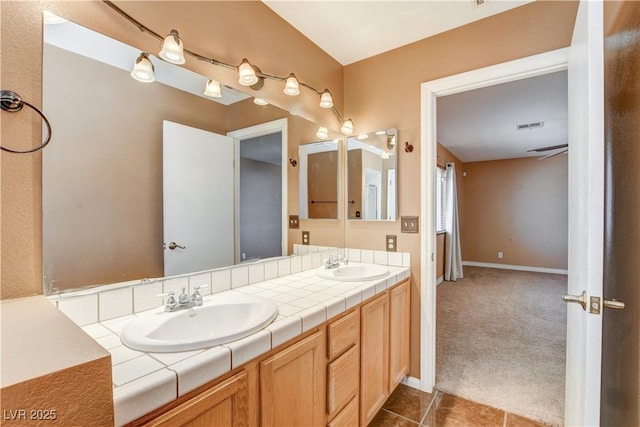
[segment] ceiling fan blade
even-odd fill
[[[557,149],[564,148],[568,147],[568,144],[562,144],[558,145],[539,148],[535,149],[527,150],[527,152],[540,152],[549,151]]]
[[[568,149],[566,149],[555,153],[549,154],[545,156],[539,158],[538,160],[543,160],[557,156],[563,154],[568,153]]]

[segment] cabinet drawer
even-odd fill
[[[358,395],[359,383],[359,347],[354,345],[341,356],[328,365],[327,376],[327,411],[330,419],[351,400]]]
[[[327,353],[329,360],[332,360],[354,344],[359,344],[360,330],[360,317],[357,309],[335,321],[328,325],[327,329],[328,339]]]
[[[341,412],[331,421],[327,425],[327,427],[350,427],[357,426],[359,421],[359,416],[358,409],[359,411],[358,398],[353,398]]]

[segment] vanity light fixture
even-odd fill
[[[390,153],[386,151],[383,151],[380,156],[382,157],[380,158],[384,160],[389,159],[390,155]]]
[[[155,81],[154,71],[154,67],[153,63],[149,60],[149,53],[143,51],[138,57],[135,62],[134,66],[130,74],[134,79],[141,82],[148,83]]]
[[[320,139],[327,139],[328,137],[328,128],[325,126],[320,126],[317,132],[316,133],[316,137]]]
[[[284,89],[284,93],[288,95],[293,96],[299,95],[300,91],[299,90],[299,86],[297,78],[296,79],[295,74],[291,73],[286,80],[285,88]]]
[[[204,94],[206,96],[214,98],[221,98],[222,96],[221,90],[221,86],[219,82],[215,80],[209,79],[206,84]]]
[[[346,135],[353,134],[353,121],[349,119],[345,121],[333,104],[331,92],[327,88],[322,92],[308,84],[298,81],[294,74],[290,73],[288,77],[277,76],[262,72],[259,67],[252,64],[244,57],[240,65],[231,64],[184,48],[183,44],[176,30],[172,30],[165,38],[133,17],[109,0],[102,0],[104,4],[108,6],[123,18],[133,24],[137,29],[150,35],[162,42],[162,49],[159,55],[162,59],[175,64],[185,64],[185,54],[198,60],[217,66],[236,71],[238,75],[238,81],[240,85],[249,87],[254,90],[260,90],[267,79],[281,82],[285,82],[285,93],[292,96],[300,94],[300,85],[320,96],[320,107],[332,110],[342,127],[342,132]]]
[[[358,140],[363,140],[368,138],[369,137],[368,134],[366,134],[362,133],[364,134],[359,134],[357,137]]]
[[[239,84],[246,86],[251,86],[257,83],[259,80],[253,67],[246,58],[244,58],[238,68]]]
[[[183,44],[180,38],[177,30],[173,29],[171,31],[164,39],[161,50],[159,53],[159,56],[166,61],[175,64],[184,64],[185,62],[184,51]]]
[[[342,126],[341,128],[341,132],[346,135],[351,135],[353,132],[353,123],[351,119],[348,119],[344,121]]]
[[[269,104],[265,99],[256,97],[253,102],[257,105],[264,106]]]
[[[328,89],[325,89],[323,93],[321,95],[320,104],[319,104],[321,108],[331,108],[333,107],[333,103],[332,96]]]

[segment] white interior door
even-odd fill
[[[569,57],[568,75],[569,93],[569,228],[568,294],[578,295],[585,290],[588,304],[590,296],[602,297],[603,263],[604,186],[604,121],[603,54],[603,4],[599,1],[583,1],[579,5]],[[568,304],[566,396],[565,405],[565,424],[575,426],[599,426],[602,329],[602,315],[589,314],[589,305],[585,312],[579,304]]]
[[[163,212],[165,249],[164,254],[164,275],[170,276],[230,265],[234,264],[234,144],[232,138],[163,120]]]

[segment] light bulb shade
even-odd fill
[[[135,62],[134,66],[130,74],[134,79],[138,81],[147,83],[155,81],[154,71],[154,67],[152,63],[149,58],[149,54],[143,51],[138,57]]]
[[[331,108],[333,107],[333,103],[332,96],[328,89],[324,89],[326,90],[321,94],[320,104],[319,104],[321,108]]]
[[[175,64],[184,64],[185,62],[183,44],[181,40],[177,31],[174,28],[165,38],[162,45],[161,51],[159,52],[159,56],[166,61]]]
[[[353,132],[353,123],[351,119],[348,119],[344,121],[342,126],[341,128],[341,132],[346,135],[351,135]]]
[[[316,133],[316,137],[320,139],[327,139],[328,137],[328,130],[326,126],[320,126],[317,132]]]
[[[251,86],[257,83],[259,80],[253,67],[245,57],[242,62],[238,68],[239,84],[246,86]]]
[[[221,98],[222,96],[220,83],[218,81],[209,79],[206,84],[204,92],[204,95],[209,97],[216,98]]]
[[[285,84],[284,93],[291,96],[295,96],[299,94],[299,88],[298,81],[293,73],[291,73],[287,79]]]
[[[256,97],[255,99],[254,97],[254,104],[262,106],[267,105],[268,105],[268,103],[265,99]]]

